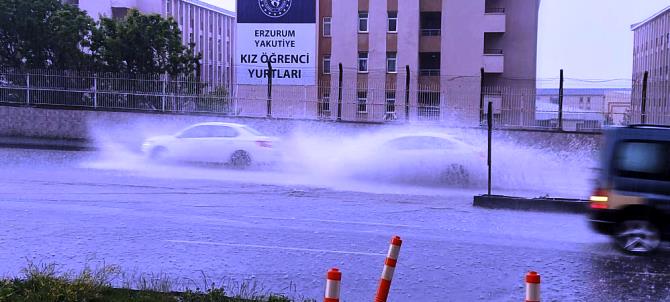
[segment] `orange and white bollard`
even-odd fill
[[[376,294],[375,302],[386,302],[389,294],[391,283],[399,254],[400,249],[402,242],[401,238],[397,236],[394,236],[391,241],[390,247],[386,258],[385,263],[380,282],[379,287]]]
[[[340,302],[340,285],[342,273],[336,268],[332,268],[327,274],[327,280],[326,285],[324,302]]]
[[[540,302],[540,276],[537,272],[531,271],[526,276],[526,295],[525,302]]]

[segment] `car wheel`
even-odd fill
[[[150,155],[150,159],[154,161],[160,161],[164,160],[167,152],[167,149],[159,146],[152,149]]]
[[[460,185],[465,185],[469,184],[469,174],[467,170],[461,165],[457,164],[452,164],[442,173],[441,177],[441,181],[445,183]]]
[[[230,160],[230,163],[233,167],[238,168],[245,168],[251,165],[251,158],[249,154],[245,151],[241,150],[238,150],[233,153]]]
[[[648,254],[656,250],[660,244],[660,235],[659,231],[654,224],[647,220],[627,220],[622,222],[619,226],[618,232],[615,235],[615,242],[617,246],[625,252],[636,255],[643,255]]]

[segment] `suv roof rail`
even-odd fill
[[[629,128],[659,128],[670,129],[670,125],[666,125],[648,124],[631,124],[633,125],[628,125]]]

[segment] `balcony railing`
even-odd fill
[[[440,74],[440,69],[420,69],[418,73],[422,76],[439,76]]]
[[[484,54],[495,55],[503,55],[504,53],[502,49],[496,49],[486,48],[488,49],[484,49]]]
[[[505,13],[505,8],[492,7],[489,7],[485,8],[485,13],[490,14],[501,14]]]
[[[421,29],[421,36],[440,36],[441,34],[441,29]]]

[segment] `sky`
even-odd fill
[[[630,25],[644,20],[657,12],[670,5],[669,0],[541,0],[538,35],[538,51],[537,74],[538,79],[547,79],[539,82],[540,86],[551,86],[556,82],[550,79],[558,78],[560,69],[564,69],[565,77],[571,79],[584,79],[589,81],[566,80],[577,86],[617,86],[628,85],[632,72],[633,33],[630,29]],[[235,10],[235,0],[203,0],[230,10]],[[603,82],[593,80],[606,80],[614,80]]]

